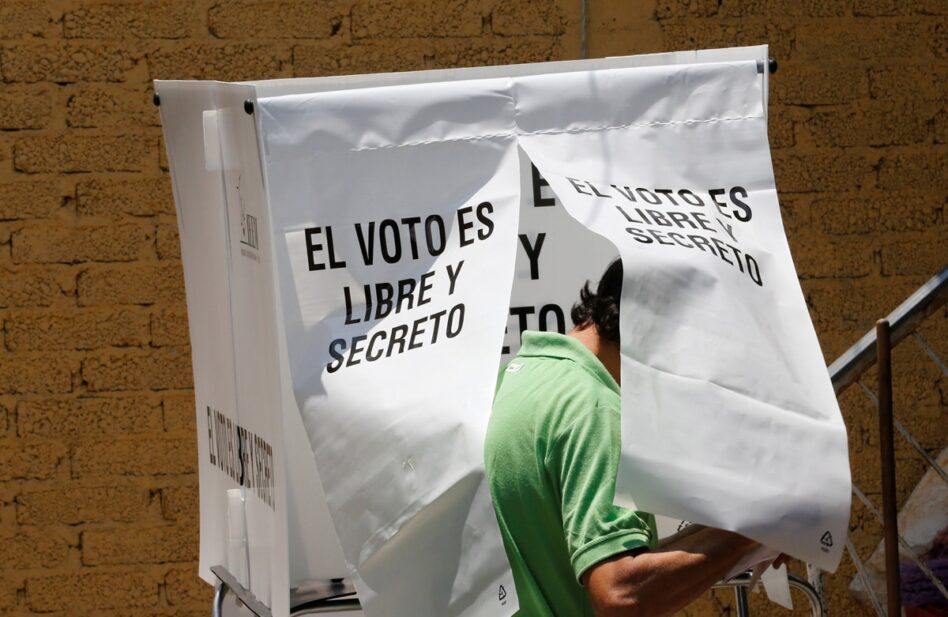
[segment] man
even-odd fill
[[[619,306],[623,267],[617,259],[605,272],[594,294],[586,284],[571,315],[576,327],[568,334],[524,332],[522,349],[501,375],[486,439],[485,460],[492,498],[518,592],[521,617],[637,616],[656,617],[673,613],[697,598],[759,544],[735,533],[694,525],[658,544],[653,515],[613,506],[620,447],[620,399]]]

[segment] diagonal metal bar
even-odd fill
[[[886,613],[882,606],[874,588],[871,584],[863,562],[859,557],[857,552],[852,542],[851,538],[847,537],[846,542],[846,547],[855,566],[859,577],[866,591],[872,605],[876,613],[880,617],[887,617]]]
[[[912,334],[915,341],[940,369],[944,376],[948,376],[948,368],[934,349],[931,348],[919,333],[915,330]]]
[[[919,454],[925,461],[941,478],[944,482],[948,483],[948,474],[928,453],[924,448],[904,426],[901,422],[894,418],[893,419],[895,427],[903,437]],[[878,399],[874,393],[860,380],[856,382],[869,399],[878,407]]]
[[[921,570],[930,580],[946,600],[948,600],[948,591],[943,584],[923,561],[918,557],[904,538],[898,534],[898,540],[900,545],[904,549],[906,554]],[[854,484],[852,487],[853,493],[857,497],[876,518],[880,523],[883,523],[883,518],[881,512],[877,509],[863,492]]]
[[[886,317],[892,326],[891,341],[893,347],[916,329],[927,317],[937,311],[948,302],[948,266],[926,282]],[[838,358],[828,369],[837,395],[851,385],[867,370],[875,363],[875,352],[876,334],[873,328]]]

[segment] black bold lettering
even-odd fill
[[[642,225],[646,222],[636,219],[632,218],[626,210],[621,206],[616,206],[616,210],[617,210],[624,216],[626,221],[630,223],[634,223],[637,225]],[[635,209],[638,210],[638,208]]]
[[[655,239],[658,244],[663,245],[670,246],[674,244],[672,242],[664,241],[665,236],[662,232],[654,229],[647,229],[647,232]]]
[[[411,335],[409,340],[408,349],[410,350],[419,348],[423,346],[423,342],[419,341],[416,344],[416,337],[420,334],[424,334],[424,328],[420,326],[427,320],[427,317],[423,317],[414,321],[412,326]]]
[[[648,244],[653,242],[652,238],[650,237],[642,231],[634,227],[628,227],[624,230],[634,237],[638,241],[644,244]]]
[[[373,362],[383,357],[384,353],[383,349],[379,349],[377,353],[373,353],[373,349],[375,349],[376,342],[380,340],[383,341],[386,339],[386,330],[380,330],[373,334],[366,349],[366,358],[368,362]]]
[[[645,188],[637,188],[636,191],[641,199],[647,203],[653,205],[659,205],[661,201],[653,192]]]
[[[684,243],[684,236],[676,232],[668,232],[668,236],[678,244],[686,248],[694,248],[694,244]]]
[[[682,189],[678,191],[679,197],[689,205],[699,207],[703,207],[704,203],[702,199],[697,195],[691,191],[687,189]]]
[[[426,241],[429,253],[434,256],[440,255],[444,251],[446,242],[446,236],[444,223],[441,217],[437,215],[429,215],[425,220],[425,227]]]
[[[679,205],[672,196],[673,191],[670,189],[655,189],[655,192],[659,194],[664,195],[668,201],[670,201],[671,205],[675,206]]]
[[[640,224],[644,224],[644,222],[633,218],[620,206],[616,204],[615,208],[623,215],[627,222],[631,223]]]
[[[698,248],[703,251],[711,252],[715,256],[717,255],[713,246],[711,246],[710,241],[706,238],[702,236],[692,234],[694,235],[688,235],[688,237],[694,244]]]
[[[335,252],[332,231],[331,227],[327,226],[325,229],[326,237],[326,246],[329,258],[329,265],[330,269],[337,269],[346,267],[346,262],[337,258]]]
[[[726,257],[727,246],[725,243],[716,237],[712,237],[711,240],[717,248],[720,259],[730,265],[734,264]]]
[[[329,353],[333,360],[326,366],[328,373],[334,373],[341,367],[344,357],[342,353],[346,348],[346,343],[345,339],[335,339],[330,344],[329,349]]]
[[[413,309],[414,299],[413,295],[417,282],[414,278],[409,278],[407,279],[402,279],[398,281],[398,295],[396,303],[396,312],[399,312],[403,310],[403,302],[406,301],[408,305],[407,310]]]
[[[751,255],[745,253],[745,256],[748,274],[753,281],[759,286],[763,287],[759,265]]]
[[[421,306],[430,302],[431,298],[426,296],[426,292],[430,291],[433,284],[430,282],[434,275],[434,272],[425,272],[419,279],[417,306]]]
[[[213,425],[213,420],[210,406],[206,406],[207,416],[208,433],[209,443],[209,457],[211,465],[216,465],[215,447]]]
[[[449,338],[454,338],[460,333],[463,328],[465,309],[464,303],[453,306],[448,314],[445,334]]]
[[[736,263],[742,273],[745,271],[742,256],[742,252],[736,247],[732,245],[728,245],[728,247],[735,255],[736,259]]]
[[[373,221],[368,223],[368,236],[364,236],[362,225],[358,223],[355,224],[356,236],[360,247],[360,251],[365,265],[372,265],[374,261],[375,222]]]
[[[389,219],[384,219],[379,226],[379,232],[380,246],[383,258],[388,263],[396,263],[401,259],[402,251],[400,235],[396,221]],[[386,229],[390,232],[390,240],[386,235]]]
[[[713,203],[717,208],[720,214],[727,218],[731,218],[726,209],[727,204],[722,202],[718,200],[718,197],[725,194],[726,190],[722,188],[718,189],[713,189],[709,190],[709,195]]]
[[[474,241],[474,237],[468,238],[466,232],[474,227],[473,221],[465,220],[465,216],[473,211],[473,207],[468,207],[460,208],[457,212],[457,216],[460,240],[460,247],[471,245]]]
[[[634,195],[633,191],[630,187],[626,186],[621,188],[614,184],[609,186],[613,188],[629,201],[636,202],[636,199]]]
[[[548,207],[555,206],[555,198],[542,196],[542,187],[548,187],[549,183],[541,176],[537,167],[531,163],[532,182],[534,207]]]
[[[672,223],[668,221],[664,213],[656,210],[648,209],[647,211],[650,216],[656,225],[663,226],[663,227],[672,226]]]
[[[599,192],[596,188],[591,182],[587,181],[586,182],[586,183],[596,196],[598,196],[604,198],[608,198],[611,196],[610,195]]]
[[[343,293],[344,293],[345,311],[345,325],[349,325],[359,323],[360,319],[352,317],[353,309],[353,303],[349,286],[344,286]]]
[[[478,205],[476,211],[476,216],[483,226],[482,228],[478,230],[477,237],[481,240],[486,240],[492,235],[494,228],[494,224],[492,220],[488,215],[493,213],[493,205],[489,202],[485,201]]]
[[[388,316],[393,311],[393,299],[395,294],[393,286],[387,282],[382,282],[375,285],[376,304],[375,319],[382,319]]]
[[[530,306],[524,306],[520,307],[510,307],[510,315],[518,317],[518,323],[519,331],[521,334],[528,329],[528,316],[534,313],[535,311],[534,307]]]
[[[686,223],[693,229],[697,229],[698,227],[691,219],[688,213],[675,211],[668,212],[668,217],[680,228],[684,228],[684,224]]]
[[[464,260],[460,260],[453,268],[451,264],[447,264],[447,272],[449,279],[449,290],[448,295],[453,295],[457,279],[462,268],[464,264]]]
[[[565,317],[560,306],[556,304],[547,304],[540,309],[538,314],[540,330],[548,332],[552,330],[549,327],[549,316],[552,315],[556,323],[556,331],[565,335]]]
[[[539,255],[545,239],[546,234],[542,232],[537,234],[537,238],[535,244],[531,245],[528,234],[520,234],[519,237],[520,242],[524,249],[530,263],[530,276],[531,280],[538,280],[539,276],[538,267]]]
[[[356,355],[363,351],[362,343],[366,340],[367,336],[365,335],[358,335],[352,338],[346,366],[353,366],[358,364],[362,361]]]
[[[440,326],[441,318],[446,314],[447,310],[442,310],[432,314],[427,318],[433,322],[433,330],[431,342],[432,344],[437,343]]]
[[[413,259],[418,259],[419,255],[418,250],[415,226],[421,222],[420,217],[408,217],[401,219],[401,224],[408,226],[409,241],[409,245],[411,253]]]
[[[748,199],[748,193],[744,187],[736,186],[731,189],[729,195],[731,200],[738,209],[740,211],[734,211],[734,218],[742,222],[746,222],[750,221],[752,217],[752,213],[748,204],[743,199]]]
[[[567,178],[567,179],[578,193],[589,196],[593,195],[583,190],[583,185],[582,181],[571,178]]]
[[[315,257],[315,253],[322,250],[323,246],[314,240],[315,236],[321,233],[322,229],[320,227],[304,228],[304,235],[307,252],[308,267],[309,271],[315,271],[324,270],[327,266],[323,263],[317,263]]]
[[[703,213],[697,212],[692,212],[692,217],[703,229],[707,231],[716,232],[713,226]]]
[[[405,338],[408,333],[408,326],[401,324],[392,328],[388,346],[386,353],[386,357],[390,357],[392,354],[394,346],[398,343],[399,348],[397,353],[400,354],[404,352],[405,342]]]

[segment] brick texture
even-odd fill
[[[340,33],[343,21],[346,17],[346,3],[332,1],[316,3],[299,0],[260,2],[239,0],[231,2],[214,4],[210,9],[207,16],[209,32],[214,36],[223,39],[273,38],[280,39],[324,39]],[[247,19],[248,14],[254,14],[252,21]]]
[[[26,42],[4,46],[0,52],[2,60],[2,76],[6,81],[28,83],[44,82],[63,83],[91,81],[112,82],[127,81],[136,63],[138,54],[126,47],[112,43],[68,43]]]
[[[53,28],[52,9],[47,2],[36,0],[9,0],[0,5],[0,39],[13,39],[25,37],[40,37],[52,33]]]
[[[1,0],[0,13],[0,614],[94,617],[194,617],[208,614],[212,589],[197,578],[198,488],[194,393],[178,227],[151,79],[266,79],[560,60],[580,57],[581,3],[565,0]],[[829,363],[948,261],[945,224],[948,201],[948,116],[944,85],[948,79],[948,5],[942,0],[599,0],[588,2],[587,45],[590,57],[768,42],[781,67],[771,78],[769,133],[783,218],[806,301]],[[948,402],[948,382],[917,347],[909,342],[895,349],[896,403],[900,418],[933,453],[944,446],[943,411]],[[874,407],[857,387],[839,398],[849,433],[854,479],[874,497],[878,492],[878,441]],[[829,580],[830,613],[844,617],[867,614],[848,591],[854,566],[847,559]],[[733,593],[719,592],[704,596],[679,615],[705,617],[734,614]],[[903,501],[924,471],[915,455],[901,443],[897,447],[899,495]],[[869,513],[854,507],[851,535],[865,557],[882,535]],[[943,311],[922,324],[921,333],[944,358],[948,353],[948,313]],[[777,617],[781,611],[752,593],[754,616]]]
[[[156,144],[142,134],[105,135],[82,133],[59,135],[45,135],[21,138],[15,142],[14,161],[16,170],[24,173],[95,172],[143,172],[152,156]]]
[[[149,254],[155,235],[154,225],[127,223],[116,225],[95,225],[75,226],[35,225],[19,230],[12,235],[12,257],[14,263],[76,263],[89,261],[118,262],[134,261]]]
[[[15,536],[0,543],[0,561],[4,569],[19,570],[48,569],[56,567],[66,560],[70,549],[70,541],[66,534],[43,528],[25,528]]]
[[[180,562],[191,562],[197,558],[197,527],[192,524],[185,527],[169,526],[135,528],[105,529],[84,532],[82,538],[82,560],[84,565],[113,565]]]
[[[126,609],[130,607],[146,608],[156,606],[160,600],[158,591],[160,579],[149,573],[144,573],[134,567],[118,571],[80,570],[73,574],[49,576],[36,576],[28,578],[26,582],[26,601],[30,610],[40,613],[56,611],[73,611],[77,605],[87,609]],[[144,609],[141,614],[150,614]]]
[[[197,461],[196,446],[193,433],[105,439],[91,439],[83,442],[76,446],[71,455],[72,475],[77,478],[99,478],[107,476],[152,476],[193,474],[196,470]]]
[[[102,85],[80,86],[69,90],[66,106],[66,122],[69,127],[82,128],[118,128],[148,126],[160,126],[159,115],[152,102],[152,92],[136,86]]]
[[[123,180],[98,179],[78,182],[77,187],[77,209],[80,216],[98,216],[112,218],[121,218],[125,216],[150,216],[158,214],[175,214],[170,182],[165,178],[145,178],[123,179]]]
[[[63,21],[65,38],[96,39],[124,39],[133,38],[162,39],[166,38],[173,39],[187,37],[198,22],[194,4],[186,0],[147,0],[143,2],[130,3],[124,2],[98,2],[79,7],[66,13]]]
[[[115,395],[106,397],[51,397],[35,398],[20,402],[17,408],[18,431],[21,436],[53,437],[62,436],[73,438],[94,437],[111,434],[148,433],[162,432],[162,412],[159,400],[150,395]]]
[[[54,490],[33,490],[21,493],[16,498],[16,515],[18,523],[25,526],[40,525],[79,525],[89,523],[100,523],[135,522],[144,518],[148,512],[149,494],[147,489],[136,487],[125,487],[88,485]]]
[[[21,87],[6,89],[0,93],[0,130],[44,129],[49,125],[52,115],[51,92],[48,88],[40,87]]]
[[[8,220],[38,218],[46,218],[56,210],[63,202],[57,182],[48,180],[34,181],[17,181],[0,183],[0,220]]]

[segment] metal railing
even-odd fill
[[[892,393],[891,353],[893,348],[911,336],[944,375],[948,375],[945,364],[917,331],[925,319],[945,306],[948,295],[948,266],[926,282],[898,307],[838,358],[829,369],[837,396],[855,382],[879,410],[880,434],[880,468],[882,479],[882,512],[878,509],[858,486],[853,483],[853,493],[884,527],[884,538],[886,591],[885,609],[873,585],[866,567],[851,540],[847,538],[846,547],[872,606],[879,617],[901,616],[899,546],[905,549],[905,553],[947,601],[948,590],[922,559],[918,557],[898,531],[895,476],[894,435],[896,430],[943,481],[948,482],[948,476],[906,427],[893,414]],[[878,367],[878,395],[874,394],[860,379],[873,365]],[[810,570],[810,582],[816,588],[822,587],[822,574]]]

